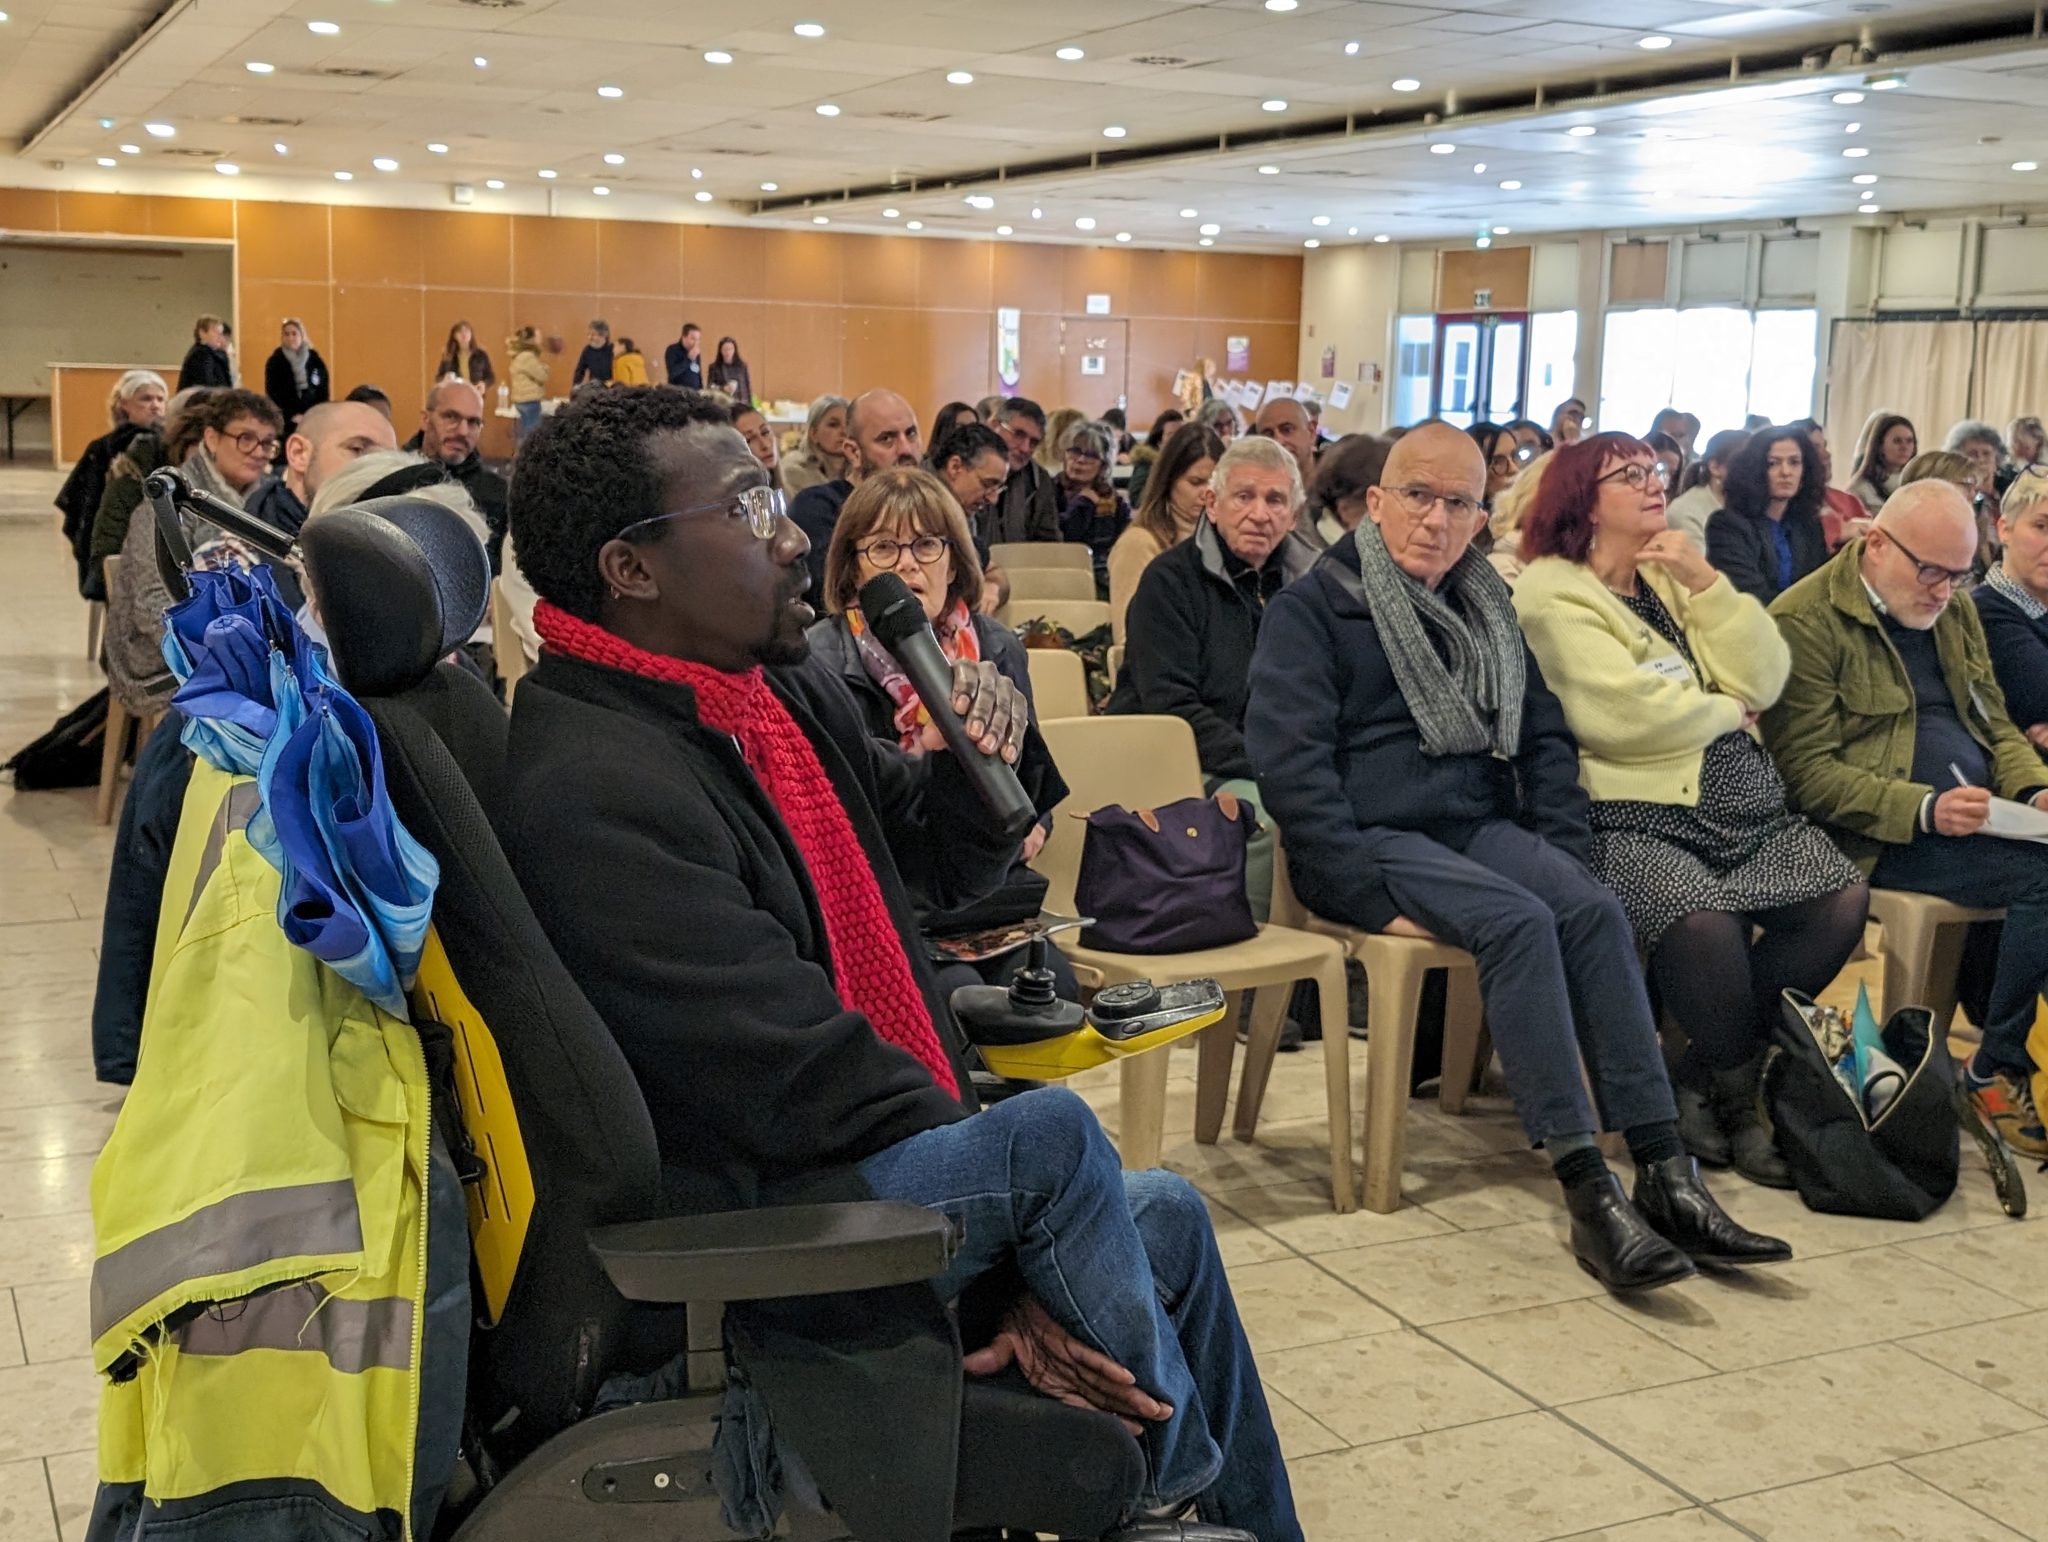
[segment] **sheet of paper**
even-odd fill
[[[2021,803],[1994,797],[1991,802],[1989,816],[1983,832],[2009,839],[2048,842],[2048,812]]]
[[[1295,391],[1294,381],[1286,380],[1268,381],[1264,389],[1264,399],[1269,402],[1293,398]]]
[[[1331,388],[1329,399],[1329,407],[1335,410],[1344,410],[1350,405],[1351,395],[1351,386],[1349,382],[1338,381]]]

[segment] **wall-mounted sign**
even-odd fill
[[[1106,293],[1097,294],[1091,293],[1086,296],[1086,315],[1107,315],[1111,313],[1111,296]]]
[[[1083,354],[1081,362],[1081,371],[1084,376],[1101,376],[1106,374],[1105,359],[1102,354]]]
[[[1267,383],[1264,389],[1264,401],[1269,402],[1294,398],[1296,389],[1294,382],[1287,380],[1274,380]]]
[[[1493,293],[1491,288],[1476,288],[1474,292],[1473,306],[1475,310],[1482,310],[1491,309],[1493,304]]]
[[[1226,354],[1225,369],[1231,371],[1241,371],[1249,369],[1249,338],[1244,336],[1226,337]]]
[[[1337,381],[1331,388],[1328,405],[1333,410],[1343,410],[1349,407],[1351,396],[1351,386],[1349,382]]]
[[[999,308],[996,313],[996,358],[999,381],[1014,392],[1021,376],[1020,338],[1021,312],[1019,308]]]
[[[1322,379],[1331,380],[1335,378],[1337,363],[1337,349],[1333,346],[1329,346],[1324,349],[1321,357],[1320,374]]]

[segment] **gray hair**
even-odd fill
[[[1194,415],[1193,421],[1201,426],[1213,428],[1217,424],[1227,419],[1232,424],[1233,432],[1240,432],[1242,428],[1241,418],[1233,405],[1219,397],[1204,403]]]
[[[1954,424],[1947,433],[1944,449],[1957,453],[1970,443],[1988,443],[2002,454],[2004,450],[2004,441],[1998,429],[1986,421],[1966,418]]]
[[[1304,498],[1299,465],[1294,455],[1273,439],[1256,436],[1245,436],[1232,440],[1215,466],[1212,481],[1219,494],[1227,487],[1230,473],[1240,465],[1268,471],[1285,473],[1291,486],[1290,506],[1298,508]]]
[[[1102,423],[1083,419],[1072,424],[1062,438],[1059,448],[1061,455],[1075,450],[1091,455],[1107,464],[1113,461],[1112,449],[1113,439],[1110,429]]]
[[[426,457],[407,450],[376,450],[359,457],[328,478],[315,496],[307,517],[309,522],[363,501],[371,488],[384,479],[406,469],[430,464]],[[439,503],[460,514],[480,541],[488,542],[489,530],[468,491],[458,482],[446,480],[417,488],[405,495]]]
[[[159,374],[145,369],[131,369],[122,375],[112,389],[109,399],[109,409],[112,427],[119,428],[124,420],[123,404],[142,391],[152,386],[169,396],[169,386]]]
[[[818,396],[811,404],[799,442],[799,449],[811,450],[814,432],[823,419],[835,409],[850,413],[850,404],[847,398],[831,394]]]

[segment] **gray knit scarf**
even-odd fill
[[[1353,591],[1368,607],[1406,703],[1417,724],[1424,754],[1437,756],[1495,753],[1511,759],[1519,750],[1526,676],[1523,639],[1506,582],[1485,558],[1469,548],[1433,590],[1404,572],[1392,559],[1377,524],[1367,518],[1357,526],[1352,538],[1360,562],[1360,588]]]

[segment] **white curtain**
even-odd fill
[[[1852,457],[1861,428],[1872,412],[1901,413],[1913,423],[1922,448],[1938,447],[1949,426],[1970,414],[1973,397],[1972,363],[1976,353],[1977,323],[1962,320],[1925,322],[1842,321],[1835,326],[1830,361],[1826,427],[1839,485],[1854,476]]]
[[[1988,420],[2002,431],[2012,418],[2022,415],[2039,415],[2048,408],[2048,321],[1988,321],[1980,323],[1971,395],[1971,415]]]

